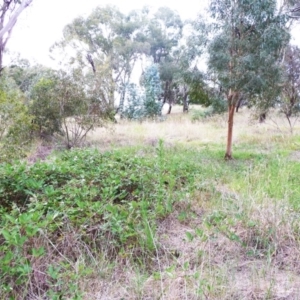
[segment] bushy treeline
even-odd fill
[[[160,117],[163,105],[168,104],[170,114],[173,104],[182,104],[184,113],[188,111],[190,103],[200,104],[207,108],[202,115],[197,117],[204,118],[214,114],[222,113],[230,108],[231,113],[242,105],[255,108],[259,114],[265,115],[269,108],[277,107],[286,117],[292,127],[292,117],[299,114],[300,104],[300,51],[298,47],[289,45],[288,16],[284,10],[277,10],[274,0],[270,0],[264,4],[231,3],[229,10],[226,3],[213,1],[210,6],[210,13],[214,22],[209,23],[199,15],[197,19],[183,22],[177,12],[165,7],[152,11],[146,8],[124,14],[115,7],[97,7],[88,17],[79,17],[65,27],[62,39],[52,46],[52,55],[58,59],[63,67],[59,70],[53,70],[40,65],[30,65],[25,59],[2,69],[0,101],[0,141],[1,161],[25,155],[31,139],[37,137],[50,140],[54,137],[65,147],[70,148],[83,144],[89,131],[99,126],[104,126],[108,120],[113,120],[116,113],[130,120],[156,119]],[[139,63],[143,69],[139,84],[133,84],[133,71]],[[203,53],[208,57],[208,68],[205,72],[200,69]],[[262,17],[260,11],[264,11],[267,18]]]

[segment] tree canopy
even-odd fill
[[[288,43],[289,39],[289,34],[286,26],[287,16],[283,14],[278,14],[276,0],[254,1],[241,1],[233,0],[229,1],[225,0],[222,1],[212,0],[210,6],[211,17],[215,19],[215,35],[209,46],[209,68],[215,72],[225,94],[228,102],[229,114],[228,126],[227,147],[225,157],[229,159],[232,157],[232,139],[233,119],[235,108],[242,93],[249,94],[255,101],[255,105],[260,105],[269,98],[259,96],[263,93],[267,96],[268,90],[274,91],[274,86],[280,81],[280,67],[279,63],[284,49]]]

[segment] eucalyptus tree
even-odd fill
[[[265,103],[265,98],[259,97],[262,93],[274,88],[277,79],[280,80],[280,71],[279,60],[282,54],[282,50],[287,44],[289,40],[289,34],[285,26],[287,19],[285,15],[278,13],[276,0],[212,0],[210,3],[210,12],[211,16],[215,21],[215,35],[209,46],[209,68],[215,72],[225,94],[228,105],[228,124],[227,143],[225,159],[232,159],[232,142],[234,113],[241,93],[246,94],[253,95],[253,105],[260,105]]]
[[[188,112],[189,108],[189,103],[196,103],[200,104],[203,100],[203,96],[206,94],[205,87],[204,75],[197,66],[197,61],[194,60],[194,55],[191,51],[190,47],[186,45],[182,45],[173,51],[171,56],[160,65],[160,75],[163,82],[164,93],[163,96],[164,97],[163,102],[169,104],[169,109],[168,113],[171,113],[172,105],[175,103],[183,103],[183,112]]]
[[[178,71],[178,67],[173,57],[169,57],[165,59],[164,60],[164,61],[159,64],[159,70],[162,89],[163,96],[162,103],[163,106],[166,102],[169,106],[168,113],[170,115],[173,104],[176,103],[176,91],[177,91],[175,82],[175,78],[176,74]]]
[[[124,98],[125,89],[123,88],[129,81],[134,65],[140,54],[145,51],[143,41],[140,42],[138,32],[142,25],[142,16],[137,13],[131,13],[127,15],[122,14],[116,7],[108,6],[95,8],[91,14],[85,18],[81,17],[76,18],[73,22],[65,27],[63,40],[57,45],[66,49],[69,45],[74,52],[72,62],[86,69],[90,65],[90,73],[93,73],[95,85],[93,89],[98,90],[99,100],[106,103],[108,110],[113,110],[115,102],[115,90],[121,92],[121,103]]]
[[[34,0],[3,0],[1,5],[0,3],[0,75],[3,68],[3,55],[8,41],[11,35],[13,29],[16,23],[18,18],[25,8],[29,6],[32,2]]]
[[[203,68],[203,60],[202,56],[206,51],[208,39],[209,27],[203,16],[199,15],[195,20],[189,20],[185,22],[184,46],[182,45],[174,51],[174,55],[177,59],[176,64],[177,66],[176,81],[175,81],[179,91],[178,95],[180,100],[183,104],[183,112],[188,112],[189,107],[189,103],[200,104],[207,104],[208,100],[208,86],[205,79],[205,72],[200,68]]]
[[[182,32],[183,24],[179,14],[167,7],[160,7],[149,20],[146,28],[146,32],[147,40],[150,45],[150,55],[153,59],[153,62],[158,64],[160,63],[171,54],[172,49],[178,45],[178,43],[182,36]]]
[[[284,114],[288,121],[291,129],[293,128],[292,124],[291,117],[299,114],[300,110],[300,51],[299,47],[295,46],[289,45],[285,52],[283,64],[284,79],[283,83],[283,87],[281,97],[280,105],[282,113]]]
[[[179,14],[167,7],[161,7],[153,14],[149,14],[144,33],[145,39],[149,45],[149,50],[148,57],[150,57],[153,63],[158,65],[159,69],[160,77],[162,88],[162,95],[163,103],[168,103],[171,109],[173,103],[176,102],[176,95],[174,79],[175,75],[178,71],[177,59],[174,55],[175,48],[177,49],[182,38],[183,23]]]
[[[177,22],[178,26],[182,31],[178,31],[177,35],[180,40],[170,48],[169,53],[161,61],[159,65],[160,75],[162,82],[163,92],[163,102],[169,104],[169,109],[168,113],[170,113],[172,108],[172,103],[183,103],[183,112],[187,112],[189,108],[189,103],[200,103],[206,95],[205,87],[204,74],[200,69],[202,56],[205,51],[208,38],[208,27],[202,16],[198,16],[197,20],[193,21],[188,20],[181,24],[179,18]]]

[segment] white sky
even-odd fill
[[[146,5],[153,7],[157,7],[166,6],[178,11],[183,19],[192,18],[196,17],[197,13],[204,7],[208,0],[187,0],[183,1],[169,0],[129,0],[125,1],[119,0],[67,0],[33,0],[32,5],[24,10],[13,30],[11,38],[8,42],[7,47],[12,52],[20,53],[21,58],[26,58],[47,65],[51,66],[51,60],[49,57],[49,49],[53,43],[59,40],[62,35],[63,28],[75,18],[80,15],[88,14],[97,6],[114,5],[118,7],[122,12],[126,13],[134,9],[139,9]]]
[[[33,0],[33,3],[21,15],[12,33],[11,39],[9,40],[7,45],[10,51],[20,53],[21,58],[26,58],[50,66],[53,64],[49,56],[49,49],[52,44],[60,39],[64,26],[69,23],[75,18],[80,15],[89,14],[97,5],[104,6],[108,4],[117,6],[122,12],[126,13],[133,9],[139,9],[146,5],[154,7],[166,6],[178,11],[183,19],[191,18],[195,18],[197,14],[205,8],[208,0],[115,0],[37,0]],[[293,32],[294,42],[300,46],[300,24]]]

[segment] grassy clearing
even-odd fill
[[[223,161],[226,120],[224,116],[215,117],[204,122],[192,122],[189,115],[175,114],[163,123],[131,123],[123,122],[110,131],[98,130],[91,139],[92,148],[61,153],[57,153],[46,161],[29,165],[22,163],[0,166],[1,229],[0,242],[0,299],[13,299],[300,299],[300,255],[299,251],[300,213],[300,190],[299,185],[300,161],[299,152],[300,146],[299,127],[294,127],[294,136],[290,135],[284,121],[276,116],[273,123],[257,124],[249,121],[249,112],[243,111],[237,115],[235,135],[234,160],[229,162]]]

